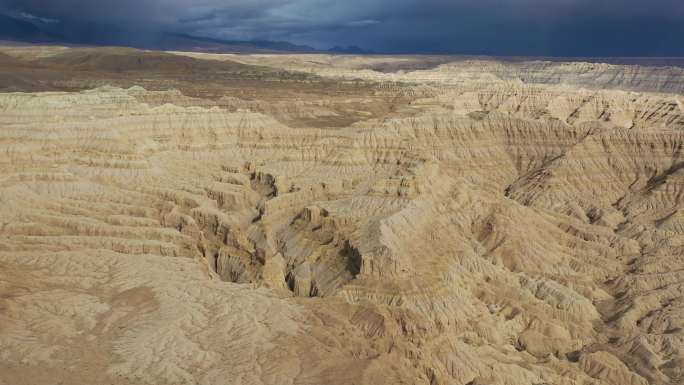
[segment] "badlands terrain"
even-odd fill
[[[684,384],[684,68],[612,64],[412,56],[234,55],[146,52],[136,50],[10,46],[0,48],[0,385],[271,384],[647,385]]]

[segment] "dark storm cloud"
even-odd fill
[[[336,45],[355,45],[380,51],[403,52],[445,52],[520,55],[684,55],[684,0],[337,0],[35,0],[0,0],[0,8],[6,12],[19,12],[48,20],[60,20],[67,24],[82,24],[99,33],[113,33],[134,36],[163,31],[180,32],[216,38],[289,40],[321,47]]]

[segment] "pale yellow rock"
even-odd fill
[[[611,384],[647,385],[681,384],[684,379],[684,110],[682,69],[578,63],[313,55],[224,55],[179,53],[205,61],[256,64],[280,71],[257,84],[279,96],[275,102],[242,82],[217,97],[190,96],[179,90],[146,90],[144,79],[132,87],[95,84],[88,90],[0,93],[0,383],[5,384],[423,384]],[[54,58],[71,51],[67,48],[7,48],[12,57]],[[359,94],[336,95],[345,87],[355,87]]]

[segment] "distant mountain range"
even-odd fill
[[[365,54],[372,54],[376,53],[374,51],[366,50],[357,46],[345,46],[347,47],[340,46],[336,46],[332,48],[327,51],[332,53],[349,54],[361,55]]]
[[[255,40],[251,41],[227,40],[194,36],[182,33],[143,31],[136,33],[120,31],[110,27],[106,31],[101,27],[89,25],[64,25],[58,22],[22,18],[17,16],[0,14],[0,41],[6,41],[24,43],[60,44],[68,45],[127,46],[144,49],[190,51],[210,52],[269,53],[285,52],[300,53],[368,54],[373,52],[354,46],[343,47],[337,46],[327,50],[319,50],[309,46],[280,41]]]

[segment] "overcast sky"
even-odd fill
[[[579,56],[684,56],[684,0],[0,0],[0,12],[14,14],[40,22],[57,22],[68,28],[91,31],[95,34],[112,34],[133,40],[164,31],[235,40],[280,40],[326,48],[337,45],[352,45],[383,52],[445,52],[469,54]]]

